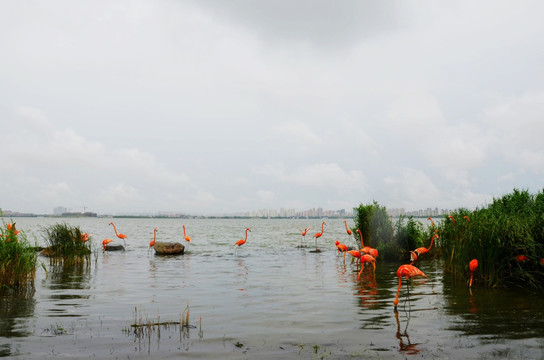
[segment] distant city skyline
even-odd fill
[[[274,218],[340,218],[344,217],[349,218],[354,216],[353,209],[349,210],[343,209],[332,210],[321,207],[307,209],[298,211],[293,208],[280,208],[279,210],[274,208],[263,208],[249,211],[218,214],[194,214],[183,212],[167,211],[129,213],[98,213],[90,211],[85,207],[82,207],[82,211],[75,210],[64,206],[58,206],[53,208],[52,213],[38,213],[14,211],[9,209],[1,209],[3,217],[16,216],[28,216],[51,215],[58,216],[79,214],[90,216],[147,216],[170,217],[212,217],[216,216],[235,217]],[[411,210],[408,211],[403,208],[386,208],[387,213],[396,217],[403,215],[406,216],[440,216],[450,214],[452,209],[437,208],[439,207]]]

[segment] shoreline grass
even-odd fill
[[[0,286],[2,289],[7,288],[24,288],[28,285],[33,286],[35,276],[37,260],[36,252],[29,244],[25,233],[16,229],[15,223],[11,222],[6,224],[5,221],[3,225],[0,229]]]

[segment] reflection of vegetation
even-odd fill
[[[91,251],[90,246],[89,235],[85,233],[82,233],[79,227],[73,227],[67,224],[56,224],[44,229],[43,232],[49,246],[42,251],[42,255],[51,257],[52,263],[65,262],[71,263],[84,262],[89,262]]]
[[[4,224],[0,229],[0,287],[8,287],[13,288],[24,287],[28,284],[33,284],[35,274],[37,258],[34,248],[29,246],[25,233],[16,229],[15,223]]]
[[[379,252],[381,258],[392,260],[398,260],[406,258],[409,251],[423,245],[423,240],[424,236],[423,225],[419,222],[414,220],[410,217],[407,219],[402,215],[394,225],[391,219],[388,215],[385,207],[381,206],[375,201],[371,204],[367,205],[361,205],[354,209],[355,217],[355,229],[362,230],[364,245],[376,248]],[[359,234],[355,237],[359,241]]]
[[[25,327],[20,326],[21,318],[29,318],[33,316],[35,308],[35,301],[34,297],[35,289],[33,282],[24,287],[12,288],[6,288],[0,289],[0,336],[8,338],[11,337],[21,337],[28,336],[28,332],[25,330]]]
[[[90,271],[90,263],[86,262],[77,262],[75,263],[70,263],[54,264],[50,267],[49,276],[51,282],[55,289],[89,289]]]
[[[539,288],[544,288],[544,269],[540,262],[544,255],[544,192],[532,195],[525,191],[514,189],[513,193],[494,200],[487,208],[471,211],[460,209],[445,217],[439,228],[441,236],[441,247],[446,269],[457,279],[467,280],[469,262],[474,258],[478,259],[480,265],[475,273],[475,281],[488,287],[503,286],[517,286]]]

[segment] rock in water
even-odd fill
[[[126,249],[122,246],[124,245],[111,245],[107,244],[105,248],[105,251],[123,251]]]
[[[156,242],[153,247],[156,253],[157,254],[162,255],[166,255],[183,254],[185,246],[177,242]]]

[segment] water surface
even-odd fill
[[[25,231],[30,241],[44,244],[41,233],[43,227],[62,222],[72,224],[91,234],[95,249],[88,266],[50,265],[48,259],[39,257],[48,270],[38,268],[34,287],[21,294],[6,292],[0,298],[0,355],[18,359],[67,358],[71,359],[104,358],[132,359],[145,358],[177,359],[181,356],[206,359],[245,358],[403,358],[412,357],[451,359],[512,358],[542,358],[544,345],[544,301],[541,293],[482,289],[476,286],[471,294],[464,284],[455,284],[443,275],[440,262],[422,260],[417,266],[431,278],[411,281],[409,297],[403,282],[398,313],[392,310],[398,282],[395,273],[399,265],[378,261],[375,275],[365,271],[360,281],[348,255],[345,262],[337,255],[333,244],[335,239],[350,244],[342,219],[328,219],[324,234],[316,244],[322,252],[314,253],[315,241],[308,234],[305,248],[298,248],[303,238],[297,228],[311,226],[310,235],[320,230],[321,220],[199,219],[122,219],[88,218],[72,219],[16,218],[17,228]],[[153,227],[159,228],[157,241],[178,241],[184,243],[182,228],[184,223],[192,240],[185,255],[169,257],[156,256],[148,246],[153,237]],[[188,305],[190,310],[190,327],[155,327],[144,334],[134,334],[129,325],[140,319],[149,322],[179,321]],[[99,245],[104,238],[116,238],[110,223],[113,219],[120,233],[128,235],[125,252],[103,252]],[[235,254],[234,242],[244,237],[245,227],[251,227],[247,243]]]

